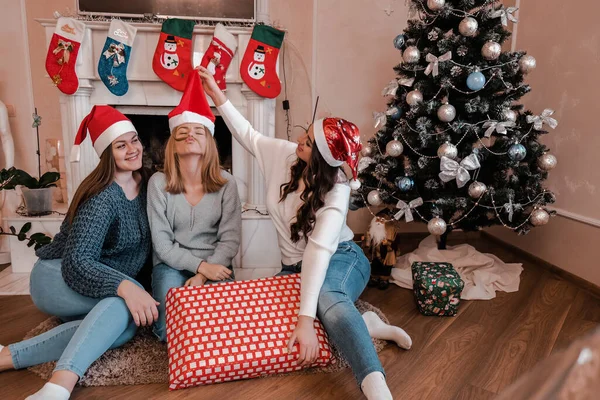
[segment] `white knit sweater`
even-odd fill
[[[292,243],[290,224],[295,219],[297,211],[301,205],[300,193],[293,193],[280,203],[280,186],[289,181],[291,176],[290,168],[297,158],[296,153],[297,144],[284,140],[267,137],[254,130],[248,121],[228,101],[217,108],[235,139],[256,158],[265,178],[267,187],[266,206],[278,233],[278,241],[282,256],[282,263],[289,265],[302,261],[302,280],[300,314],[315,318],[319,293],[324,282],[330,259],[340,242],[353,239],[353,233],[346,224],[350,192],[350,188],[347,183],[337,183],[326,196],[325,205],[316,212],[316,222],[307,242],[301,239],[298,243]]]

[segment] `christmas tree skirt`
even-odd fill
[[[109,350],[91,365],[79,382],[80,386],[98,386],[131,385],[161,383],[166,386],[169,382],[168,375],[168,366],[167,345],[158,341],[149,328],[140,328],[134,338],[120,348]],[[329,366],[321,368],[315,368],[282,375],[337,372],[349,366],[332,343],[331,345],[334,360]],[[45,332],[59,325],[60,321],[55,317],[51,317],[40,324],[29,332],[24,339],[27,339]],[[55,366],[56,362],[50,362],[28,368],[43,379],[49,379]],[[368,311],[372,311],[379,315],[384,322],[389,322],[385,315],[380,310],[369,303],[358,300],[355,305],[361,314]],[[382,340],[372,339],[377,352],[381,351],[387,342]]]
[[[523,269],[521,263],[505,263],[494,255],[481,253],[471,246],[467,244],[455,246],[448,246],[446,250],[438,250],[436,241],[434,236],[430,235],[421,242],[416,250],[412,252],[399,257],[392,271],[392,282],[403,288],[413,289],[411,266],[413,262],[421,261],[432,262],[446,262],[451,263],[464,282],[464,288],[460,297],[464,300],[487,300],[496,297],[496,291],[513,292],[518,291],[520,280],[520,274]]]

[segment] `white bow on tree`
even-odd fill
[[[471,178],[468,171],[475,170],[481,167],[476,154],[471,154],[465,158],[459,163],[442,155],[440,165],[441,171],[439,174],[440,179],[444,182],[448,182],[456,178],[458,188],[462,188]]]
[[[359,161],[357,169],[358,172],[361,172],[366,169],[369,165],[374,163],[376,162],[373,158],[369,157],[362,157]]]
[[[412,222],[413,220],[412,209],[422,205],[424,200],[420,197],[409,202],[408,204],[402,200],[399,200],[396,207],[400,209],[394,216],[395,220],[400,220],[405,215],[405,222]]]
[[[425,71],[426,76],[432,73],[435,78],[439,73],[439,63],[451,60],[452,56],[451,50],[439,57],[437,57],[430,53],[426,55],[426,59],[429,63]]]
[[[403,86],[412,87],[413,83],[414,84],[415,79],[414,77],[410,78],[412,77],[401,76],[397,81],[399,85]]]
[[[518,22],[517,18],[511,15],[519,9],[515,7],[509,7],[505,9],[503,8],[502,8],[491,13],[490,16],[492,18],[496,18],[500,17],[501,19],[502,25],[507,26],[508,26],[508,20],[513,21],[511,22],[516,23]]]
[[[382,91],[382,96],[395,96],[398,88],[399,88],[399,84],[398,80],[392,80],[386,85]]]
[[[512,121],[504,121],[502,122],[489,120],[483,124],[483,128],[489,128],[485,132],[485,137],[490,137],[495,130],[499,134],[504,134],[508,133],[506,128],[511,128],[516,126],[516,123]]]
[[[534,123],[534,129],[539,131],[543,129],[543,123],[547,124],[550,128],[555,129],[558,125],[558,121],[550,116],[555,112],[551,109],[544,109],[541,115],[527,115],[527,123]]]

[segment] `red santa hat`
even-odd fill
[[[130,132],[137,132],[133,124],[127,117],[117,110],[107,105],[97,105],[92,108],[90,113],[83,119],[78,130],[73,147],[71,151],[70,162],[80,162],[80,146],[89,133],[93,146],[99,156],[101,156],[105,149],[110,146],[113,141],[123,134]]]
[[[353,179],[350,183],[351,188],[356,190],[360,187],[360,183],[357,179],[358,157],[360,151],[362,147],[359,130],[355,124],[340,118],[324,118],[314,122],[313,129],[316,143],[320,153],[328,164],[334,167],[341,166],[345,161],[352,170]]]
[[[172,133],[177,126],[187,123],[199,123],[205,126],[211,133],[214,137],[214,125],[215,117],[212,112],[209,105],[199,76],[197,71],[193,71],[188,79],[185,90],[179,105],[169,113],[169,128]]]

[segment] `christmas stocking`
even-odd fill
[[[70,95],[77,91],[79,83],[75,70],[76,61],[81,42],[84,36],[85,25],[81,22],[71,18],[62,17],[57,20],[56,28],[51,40],[46,59],[46,69],[54,84],[62,92]]]
[[[285,33],[272,27],[264,25],[256,25],[254,28],[240,67],[240,74],[245,83],[256,93],[267,98],[275,98],[281,92],[281,84],[276,72],[276,63],[278,55]]]
[[[154,72],[165,82],[175,89],[183,92],[185,88],[189,73],[192,73],[193,69],[191,60],[192,46],[192,34],[195,22],[190,20],[183,20],[174,18],[163,21],[161,32],[155,53],[154,54],[152,65]]]
[[[226,90],[226,86],[225,75],[236,50],[237,44],[235,37],[231,33],[226,30],[225,26],[220,23],[216,25],[214,35],[208,48],[203,57],[200,65],[207,68],[214,76],[216,82],[221,90]]]
[[[100,57],[98,65],[98,72],[101,79],[110,92],[118,96],[121,96],[127,93],[129,85],[126,76],[126,71],[130,58],[132,45],[136,34],[137,28],[134,27],[120,20],[115,19],[111,21],[107,38]]]

